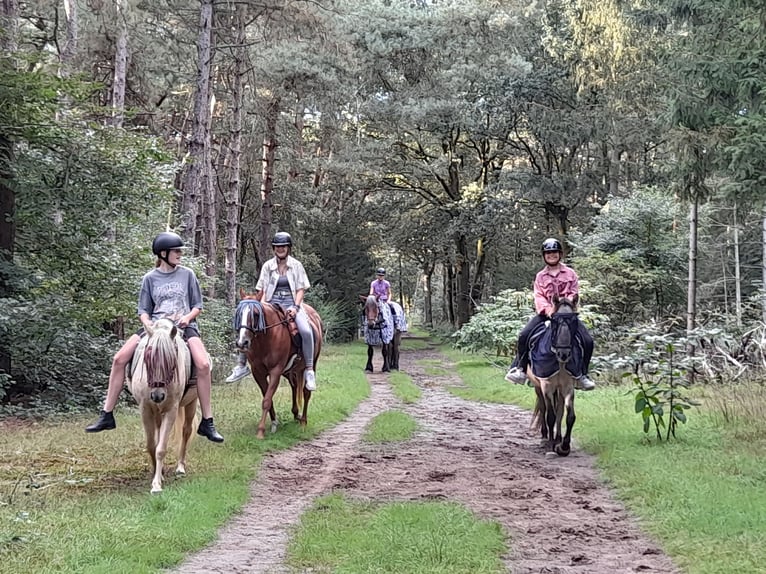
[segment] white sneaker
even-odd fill
[[[576,381],[575,388],[581,390],[587,391],[595,389],[596,383],[586,375],[581,375]]]
[[[519,367],[514,367],[509,370],[505,376],[505,380],[512,383],[517,384],[523,384],[527,381],[527,377],[525,372]]]
[[[229,376],[225,380],[225,382],[229,383],[238,381],[247,376],[250,372],[249,365],[236,365]]]
[[[304,375],[305,381],[305,389],[311,391],[316,391],[316,381],[315,374],[314,370],[306,370]]]

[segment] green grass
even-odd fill
[[[766,557],[766,468],[763,457],[766,447],[766,433],[742,442],[743,424],[753,425],[753,419],[746,420],[731,418],[725,425],[718,411],[708,406],[687,411],[688,422],[677,430],[677,440],[658,444],[652,435],[643,435],[641,417],[633,411],[633,392],[626,394],[629,388],[603,387],[588,393],[578,393],[576,402],[577,420],[574,432],[575,446],[595,454],[604,477],[616,490],[617,495],[640,518],[643,528],[654,536],[673,559],[688,574],[762,573]],[[525,386],[507,384],[500,369],[488,366],[485,361],[444,348],[444,352],[457,364],[457,371],[467,386],[449,389],[455,394],[471,400],[517,404],[530,409],[534,403],[534,390]]]
[[[303,515],[300,524],[288,549],[288,560],[290,565],[300,570],[320,573],[349,574],[373,573],[464,574],[468,572],[474,574],[506,572],[500,558],[505,551],[504,536],[497,523],[479,520],[460,505],[437,502],[379,504],[348,500],[340,495],[331,495],[318,500],[310,511]]]
[[[404,412],[396,410],[389,410],[378,415],[370,422],[363,435],[362,440],[367,442],[374,443],[400,442],[408,440],[417,428],[417,424],[413,418]]]
[[[291,420],[289,387],[284,380],[276,396],[276,407],[282,427],[262,441],[255,439],[261,401],[260,393],[251,377],[235,384],[214,386],[213,402],[216,424],[227,440],[223,445],[216,445],[198,437],[193,441],[188,458],[188,477],[181,479],[168,478],[163,494],[151,497],[149,469],[140,422],[134,409],[122,407],[116,411],[118,429],[87,436],[82,429],[94,417],[2,428],[4,439],[0,445],[0,573],[16,574],[79,573],[148,573],[178,563],[187,552],[197,549],[214,539],[218,529],[247,501],[249,486],[266,451],[287,448],[301,440],[307,440],[348,416],[370,391],[362,369],[366,359],[364,346],[326,346],[318,364],[318,390],[311,399],[306,430]]]
[[[403,371],[392,371],[387,378],[393,389],[395,395],[403,402],[407,404],[413,403],[420,399],[422,394],[420,390],[413,382],[411,377]]]

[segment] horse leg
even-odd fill
[[[176,420],[175,426],[180,427],[181,435],[181,439],[178,456],[178,461],[175,474],[181,476],[186,475],[186,459],[189,442],[191,438],[194,425],[194,419],[196,412],[196,407],[197,399],[195,387],[184,396],[178,410],[178,416]]]
[[[167,451],[169,437],[177,415],[177,409],[173,408],[160,417],[159,438],[157,444],[155,453],[156,463],[155,472],[151,492],[154,493],[162,492],[162,475],[164,467],[164,462]]]
[[[546,404],[544,395],[542,393],[539,383],[536,379],[532,379],[535,383],[536,402],[533,414],[533,425],[536,426],[541,433],[541,438],[544,445],[547,445],[548,433],[546,413]]]
[[[296,375],[292,375],[288,378],[291,387],[292,405],[291,411],[293,415],[295,421],[300,421],[299,411],[298,406],[297,397],[298,399],[298,393],[303,391],[302,387],[299,384],[299,380],[303,377],[303,373],[301,373],[301,376]],[[305,392],[304,395],[305,398]]]
[[[382,350],[383,361],[383,365],[382,372],[390,372],[390,348],[391,344],[389,342],[388,344],[384,343],[381,348]]]
[[[262,396],[265,397],[267,393],[269,385],[269,375],[250,369],[262,393]],[[278,425],[275,409],[272,403],[272,407],[268,410],[271,421],[270,429],[272,433],[276,432]]]
[[[300,424],[302,428],[305,428],[307,424],[307,418],[308,404],[312,394],[312,392],[304,389],[303,390],[304,395],[303,398],[304,399],[303,404],[302,415],[300,419]]]
[[[367,351],[368,358],[367,363],[365,369],[366,372],[373,372],[372,359],[374,350],[373,346],[368,344],[368,353]]]
[[[555,451],[558,455],[563,456],[569,455],[571,448],[571,436],[576,417],[574,406],[574,401],[575,395],[573,387],[570,392],[566,396],[564,402],[566,410],[566,432],[560,444],[556,446]]]
[[[268,377],[269,383],[264,395],[262,403],[262,415],[257,430],[257,439],[264,439],[265,435],[266,419],[268,413],[272,413],[274,411],[273,402],[273,396],[278,387],[282,373],[280,368],[275,368],[270,371]]]
[[[543,388],[543,392],[545,401],[546,419],[548,442],[547,447],[549,452],[552,451],[555,443],[556,410],[556,406],[552,396],[548,394],[547,389]]]
[[[390,366],[392,370],[399,370],[400,345],[401,339],[401,331],[396,330],[394,337],[392,341],[392,348],[391,355]]]

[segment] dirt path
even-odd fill
[[[403,351],[400,366],[422,390],[423,396],[415,405],[403,405],[394,397],[384,374],[369,375],[373,393],[347,420],[314,440],[268,457],[252,487],[250,503],[220,532],[218,540],[173,571],[180,574],[214,573],[285,574],[292,571],[283,564],[289,530],[317,496],[339,489],[353,497],[384,500],[454,499],[470,508],[479,516],[498,521],[509,535],[512,551],[503,558],[509,573],[607,574],[642,572],[677,573],[669,559],[646,537],[599,479],[591,458],[575,448],[567,459],[546,459],[536,436],[529,432],[530,414],[513,406],[467,402],[450,394],[445,387],[461,384],[457,375],[437,376],[426,374],[422,359],[438,359],[447,370],[451,368],[435,351]],[[401,408],[416,419],[421,430],[405,444],[381,447],[359,442],[364,428],[376,415],[390,408]],[[303,497],[295,498],[295,482],[310,486]]]

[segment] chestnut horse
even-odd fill
[[[190,353],[179,329],[168,319],[160,319],[153,326],[146,329],[147,335],[142,338],[135,352],[130,375],[127,381],[128,387],[139,406],[146,438],[146,447],[153,470],[151,493],[162,492],[163,465],[171,435],[181,435],[176,474],[183,475],[186,471],[186,457],[196,413],[197,393],[196,386],[189,386],[191,367]]]
[[[549,454],[567,456],[570,452],[571,435],[576,418],[574,404],[575,392],[575,380],[568,367],[576,357],[576,335],[579,325],[576,309],[578,297],[572,299],[553,297],[554,310],[549,321],[541,330],[533,333],[532,338],[538,333],[537,341],[539,351],[530,350],[530,364],[527,370],[528,378],[535,384],[536,400],[533,423],[541,433]],[[566,409],[566,432],[562,437],[562,423]]]
[[[241,291],[241,300],[236,311],[234,328],[238,331],[237,348],[246,354],[253,375],[263,394],[262,413],[257,432],[257,438],[264,439],[267,412],[271,419],[271,431],[275,432],[278,424],[273,403],[273,396],[277,389],[282,376],[288,379],[292,390],[292,414],[303,428],[307,423],[307,412],[311,391],[304,388],[305,363],[302,356],[296,328],[295,336],[290,332],[295,323],[289,321],[285,310],[276,305],[261,302],[252,295],[248,295]],[[323,336],[323,325],[318,313],[310,306],[303,302],[302,307],[307,314],[314,334],[314,367],[316,367],[321,348]]]

